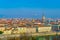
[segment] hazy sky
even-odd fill
[[[51,18],[49,17],[54,18],[60,18],[60,0],[0,0],[0,18],[4,18],[2,17],[8,18],[12,18],[13,16],[13,18],[17,17],[30,18],[41,18],[43,12],[48,19],[48,17]]]

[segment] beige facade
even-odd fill
[[[51,27],[39,27],[38,30],[38,32],[47,32],[51,31]]]
[[[1,27],[0,30],[1,31],[5,32],[2,34],[11,34],[12,32],[17,34],[18,33],[35,33],[36,32],[36,28],[34,27],[17,27],[15,31],[14,28],[7,30],[6,31],[5,27]],[[51,27],[38,27],[38,32],[47,32],[51,31]],[[13,32],[13,30],[14,30],[14,31]]]
[[[36,32],[36,28],[34,28],[28,27],[30,28],[24,27],[19,27],[21,28],[17,28],[20,33],[35,33]]]
[[[6,30],[6,32],[5,30],[3,34],[11,34],[13,32],[10,30]]]
[[[26,33],[27,28],[25,27],[19,27],[17,28],[20,33]]]
[[[27,28],[26,32],[29,33],[35,33],[36,32],[36,28]]]
[[[0,27],[0,31],[4,31],[5,29],[5,27]]]
[[[18,29],[18,32],[23,33],[35,33],[36,32],[36,28],[32,27],[27,27],[29,28],[25,27],[16,28]],[[38,27],[38,32],[50,32],[51,31],[51,27]]]

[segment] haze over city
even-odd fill
[[[60,18],[60,1],[58,0],[59,1],[53,0],[0,0],[0,18],[41,18],[42,17],[42,13],[44,13],[44,15],[48,18]]]

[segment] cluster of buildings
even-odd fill
[[[7,34],[20,33],[30,33],[41,32],[45,32],[53,30],[53,31],[56,30],[54,31],[59,30],[60,30],[60,24],[59,26],[60,22],[60,19],[50,19],[52,18],[46,19],[45,16],[43,16],[42,19],[29,19],[17,18],[13,18],[9,19],[1,18],[0,21],[0,31],[3,31],[3,34]]]

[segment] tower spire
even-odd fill
[[[45,23],[45,16],[43,11],[42,16],[42,23]]]

